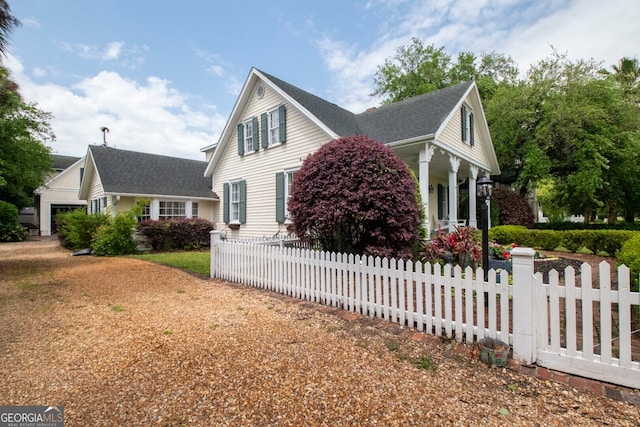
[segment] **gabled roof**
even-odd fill
[[[348,136],[357,134],[366,135],[385,144],[399,143],[422,138],[426,140],[436,138],[467,95],[473,92],[479,98],[477,87],[473,81],[466,82],[357,114],[351,112],[265,72],[252,68],[219,140],[217,150],[211,158],[205,171],[207,176],[211,176],[240,118],[239,114],[249,101],[249,91],[258,80],[262,80],[277,91],[304,115],[326,132],[330,138]],[[488,142],[487,146],[492,170],[499,170],[493,147],[487,127],[482,125],[480,131]]]
[[[339,136],[346,136],[362,133],[355,116],[353,113],[295,86],[264,72],[259,72],[294,99],[307,110],[316,117]]]
[[[87,162],[91,161],[100,179],[105,194],[127,194],[147,196],[169,196],[217,199],[217,195],[211,191],[211,180],[204,177],[204,172],[207,166],[207,162],[117,149],[103,146],[88,146]],[[83,187],[81,194],[86,186],[83,179]]]
[[[423,136],[435,135],[447,118],[471,87],[472,82],[465,82],[457,85],[421,95],[361,113],[356,116],[358,122],[363,133],[374,139],[384,143],[400,141]]]
[[[62,171],[68,168],[82,158],[78,157],[64,156],[54,154],[52,155],[53,161],[53,169],[56,171]]]

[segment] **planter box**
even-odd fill
[[[494,269],[497,271],[501,269],[506,271],[511,274],[512,272],[512,262],[505,260],[489,259],[489,269]]]

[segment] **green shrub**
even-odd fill
[[[95,236],[99,227],[108,224],[109,220],[109,216],[105,214],[87,214],[85,208],[81,208],[76,210],[67,212],[61,212],[56,215],[55,219],[58,229],[58,236],[62,247],[73,250],[87,249],[91,247],[91,243]]]
[[[91,247],[96,255],[103,256],[111,256],[132,254],[137,252],[137,245],[133,239],[133,234],[136,223],[136,219],[132,211],[126,211],[115,216],[109,224],[101,226],[98,230],[95,237],[92,242]]]
[[[613,257],[620,249],[624,242],[635,236],[639,232],[623,230],[570,230],[564,231],[527,229],[521,226],[498,226],[492,228],[489,233],[491,239],[500,244],[518,243],[518,245],[547,250],[555,250],[561,246],[569,252],[575,253],[579,251],[586,253],[605,253]]]
[[[17,207],[10,203],[4,201],[0,201],[0,241],[4,242],[25,240],[28,236],[28,230],[18,223],[19,217],[19,212]]]
[[[632,290],[638,291],[639,287],[640,263],[640,233],[624,243],[619,251],[617,260],[618,266],[625,264],[630,270]]]

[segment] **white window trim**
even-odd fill
[[[472,139],[471,132],[471,122],[473,113],[473,109],[472,108],[469,104],[465,103],[464,104],[466,110],[465,123],[464,122],[465,128],[465,138],[463,141],[468,144],[470,144]]]
[[[166,220],[174,218],[187,218],[187,202],[183,200],[178,200],[164,199],[158,201],[158,219],[162,220]],[[174,209],[173,203],[181,203],[183,209],[184,215],[176,215],[173,213]],[[160,206],[164,203],[172,203],[171,210],[171,214],[169,215],[165,212],[164,216],[163,214],[161,212],[162,207]],[[163,216],[166,218],[162,218]],[[166,205],[165,208],[166,210]]]
[[[246,120],[242,122],[243,128],[243,135],[244,153],[245,155],[250,154],[255,152],[254,147],[254,139],[257,135],[256,133],[256,129],[253,129],[253,117]],[[248,136],[247,129],[251,129],[251,137]],[[249,138],[251,138],[251,144],[248,144]]]
[[[229,207],[228,205],[229,210],[228,215],[229,213],[229,224],[240,224],[240,182],[243,180],[235,180],[233,181],[229,181]],[[235,187],[237,190],[237,200],[234,202],[233,196]],[[237,216],[234,220],[234,204],[237,205]]]
[[[279,138],[279,106],[267,111],[267,135],[269,143],[269,147],[280,145]],[[274,138],[272,133],[275,130],[277,134],[275,138]],[[274,127],[272,117],[275,117],[275,125]]]
[[[289,185],[289,177],[292,177],[298,172],[300,168],[296,168],[284,169],[284,210],[285,224],[289,224],[292,222],[288,208],[288,202],[290,197],[291,197]],[[290,183],[293,184],[293,181]]]

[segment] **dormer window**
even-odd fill
[[[474,146],[475,140],[474,115],[470,106],[463,104],[461,108],[461,136],[462,141],[470,145],[470,146]]]

